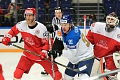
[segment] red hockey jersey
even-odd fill
[[[87,36],[86,36],[89,41],[94,45],[94,53],[95,57],[99,58],[104,57],[106,57],[112,55],[114,52],[119,51],[120,51],[120,29],[117,27],[114,31],[110,32],[107,32],[105,31],[106,23],[96,22],[95,24],[91,26],[89,31],[88,32]]]
[[[45,26],[42,24],[38,22],[37,21],[38,25],[33,29],[30,29],[27,24],[26,21],[22,21],[16,24],[16,25],[12,27],[10,31],[9,31],[7,35],[4,36],[9,36],[11,38],[15,36],[19,33],[21,33],[22,39],[23,37],[24,44],[24,48],[31,51],[36,53],[39,54],[40,54],[42,50],[49,50],[49,43],[47,38],[46,35],[47,30]],[[25,55],[29,58],[35,60],[40,60],[40,58],[34,55],[24,51],[23,54],[24,52],[24,56]]]

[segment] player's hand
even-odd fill
[[[6,45],[7,47],[11,41],[12,40],[8,37],[3,37],[2,42],[2,44]]]
[[[62,51],[55,50],[51,50],[47,52],[48,55],[51,59],[51,54],[53,57],[54,58],[58,57],[62,55]]]
[[[52,33],[56,31],[57,29],[58,31],[58,26],[54,24],[55,25],[50,24],[46,26],[48,31],[48,32]]]

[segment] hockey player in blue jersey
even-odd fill
[[[86,77],[87,79],[90,75],[94,60],[93,48],[91,44],[86,40],[86,38],[83,33],[82,34],[79,28],[80,27],[76,27],[72,25],[72,20],[70,15],[63,15],[63,17],[61,19],[61,29],[63,41],[64,49],[62,50],[56,49],[55,51],[55,49],[48,52],[49,57],[50,56],[53,55],[54,59],[55,58],[62,55],[63,56],[67,58],[68,58],[69,62],[67,66],[74,69],[79,69],[79,71],[77,72],[75,72],[71,70],[67,69],[65,70],[64,79],[67,80],[73,80],[76,74],[80,75],[79,76],[79,79],[81,80],[85,80]],[[55,44],[58,46],[60,45]],[[53,46],[54,48],[54,45]]]

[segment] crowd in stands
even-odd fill
[[[20,10],[20,8],[15,2],[15,0],[11,0],[11,1],[8,6],[6,13],[6,15],[0,6],[0,26],[13,26],[14,24],[14,19],[17,17],[15,17],[17,13],[17,10]],[[3,22],[4,22],[4,23],[3,24]]]
[[[20,16],[19,14],[17,18],[20,20],[17,20],[17,22],[23,20],[24,18],[24,13],[23,15],[24,10],[28,7],[36,7],[36,0],[35,1],[33,0],[21,0],[22,1],[22,5],[22,6],[17,4],[16,6],[15,1],[15,0],[1,0],[0,3],[0,26],[10,26],[14,25],[15,19],[16,17],[15,16],[16,10],[19,10],[20,12]],[[59,0],[59,2],[56,1],[58,0],[38,0],[38,21],[43,23],[46,22],[51,22],[51,21],[54,16],[54,8],[60,6],[64,9],[63,10],[64,14],[74,14],[74,15],[75,17],[75,13],[72,12],[74,11],[71,11],[72,5],[71,1],[73,0]],[[120,14],[119,10],[120,11],[118,7],[119,7],[120,1],[118,0],[103,0],[103,4],[105,16],[110,13],[113,12],[115,12],[118,16],[118,18]],[[87,25],[89,25],[93,22],[96,22],[95,18],[92,22],[92,16],[86,15],[88,16],[87,21]],[[13,6],[11,3],[11,2],[14,4]],[[17,1],[21,1],[19,0],[17,0]],[[27,4],[25,5],[23,5],[23,4]],[[7,7],[4,7],[5,6]],[[105,19],[104,20],[105,22]]]
[[[71,9],[72,5],[71,4],[72,0],[59,0],[59,2],[56,0],[18,0],[16,1],[17,5],[15,8],[12,9],[14,9],[16,10],[17,7],[17,10],[21,10],[19,11],[18,11],[17,15],[17,19],[15,23],[14,19],[15,21],[15,17],[12,17],[13,16],[15,15],[12,13],[12,16],[11,16],[11,12],[10,15],[6,13],[9,13],[8,11],[12,8],[8,7],[10,3],[16,0],[6,0],[4,1],[5,7],[1,7],[2,9],[0,10],[3,10],[2,16],[0,17],[2,17],[0,21],[1,26],[13,26],[10,24],[13,24],[13,25],[17,22],[22,21],[20,20],[24,20],[24,13],[23,15],[24,10],[28,7],[32,7],[37,9],[38,7],[38,13],[37,17],[38,15],[37,19],[38,21],[43,23],[43,25],[45,21],[45,23],[47,22],[51,23],[51,21],[54,16],[54,11],[55,7],[61,6],[63,8],[64,14],[67,14],[65,15],[70,14],[70,15],[72,14],[72,10],[74,9]],[[3,4],[2,5],[0,1],[0,6],[3,6]],[[8,23],[6,25],[6,22],[10,22]],[[3,3],[3,1],[1,2]],[[19,5],[19,9],[18,7]],[[15,13],[17,12],[13,12]],[[37,4],[39,5],[36,5]],[[12,20],[12,23],[11,22]]]

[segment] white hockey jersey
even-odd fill
[[[83,33],[82,34],[79,28],[80,27],[74,27],[74,29],[73,29],[66,35],[62,32],[64,46],[65,48],[65,50],[63,50],[63,55],[62,53],[63,56],[68,58],[71,63],[76,64],[81,61],[84,60],[86,60],[88,58],[93,57],[93,46],[89,43],[90,42],[86,40],[86,38]]]
[[[7,37],[11,38],[15,36],[19,33],[21,33],[22,38],[24,42],[24,48],[31,51],[36,53],[39,54],[40,54],[42,50],[49,50],[49,44],[46,38],[47,38],[46,35],[47,30],[45,26],[42,24],[36,21],[37,24],[35,28],[34,29],[30,29],[27,24],[26,21],[22,21],[16,24],[16,25],[12,27],[10,31],[4,36],[9,36]],[[24,56],[25,55],[29,58],[35,60],[39,60],[40,58],[34,55],[24,51],[23,54],[24,52]]]

